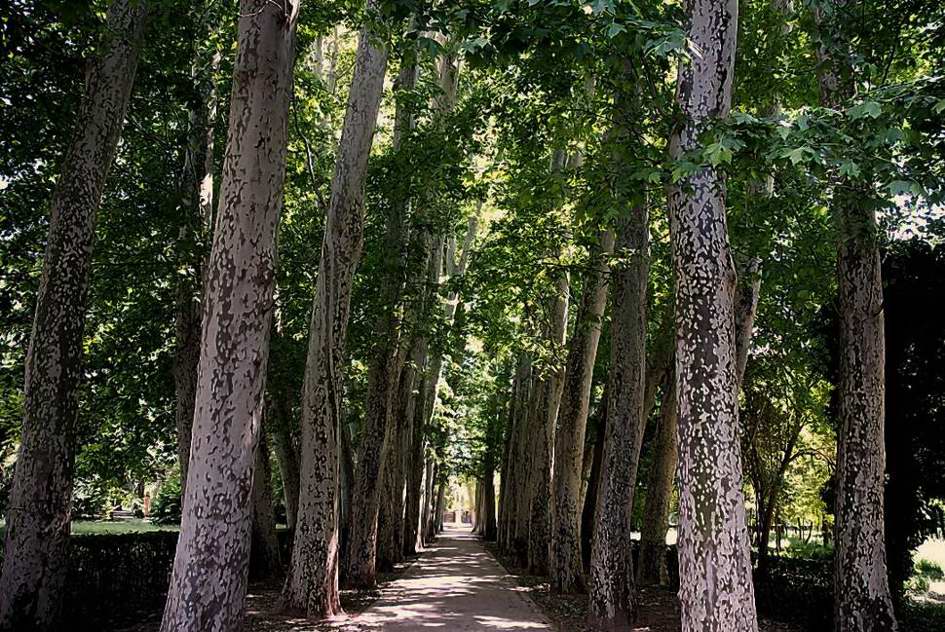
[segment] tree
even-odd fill
[[[365,418],[360,440],[352,507],[348,556],[347,581],[354,585],[373,585],[376,581],[377,556],[381,556],[381,566],[392,567],[399,558],[403,547],[396,535],[396,524],[402,521],[403,484],[397,467],[398,457],[390,453],[391,443],[397,443],[406,429],[404,420],[397,415],[400,399],[401,376],[405,357],[402,353],[400,335],[401,313],[406,271],[402,262],[407,240],[406,214],[410,200],[405,194],[394,201],[386,216],[384,242],[381,253],[382,301],[376,326],[380,334],[375,343],[368,375]],[[400,98],[397,107],[392,151],[396,154],[414,125],[409,93],[416,87],[417,73],[416,47],[408,44],[401,61],[401,66],[396,83]]]
[[[114,0],[108,8],[107,31],[100,53],[87,75],[85,91],[51,204],[50,219],[43,269],[26,361],[22,432],[7,519],[4,560],[0,579],[0,629],[52,629],[58,618],[68,555],[79,381],[82,373],[82,348],[96,215],[121,134],[135,76],[148,8],[145,1]]]
[[[231,97],[227,149],[222,172],[220,200],[207,276],[191,455],[181,529],[161,631],[236,629],[242,623],[253,515],[251,504],[256,452],[262,416],[273,307],[276,232],[283,203],[288,114],[293,78],[295,27],[300,4],[290,3],[280,6],[259,0],[242,0],[239,10],[238,46]],[[207,569],[215,569],[215,581],[206,581]]]
[[[669,191],[673,258],[676,277],[676,313],[677,325],[676,379],[679,404],[678,432],[680,505],[679,553],[682,630],[757,631],[744,500],[741,489],[742,469],[738,437],[737,370],[735,324],[735,296],[736,278],[727,233],[724,177],[709,164],[684,177]],[[710,123],[729,114],[734,70],[737,21],[737,0],[722,3],[694,0],[687,5],[688,36],[701,53],[679,67],[677,100],[684,117],[670,138],[670,152],[677,161],[700,147],[700,135]]]
[[[837,632],[893,631],[898,629],[888,582],[883,518],[885,463],[884,442],[884,371],[885,355],[883,301],[878,228],[870,192],[860,185],[839,181],[833,190],[832,209],[838,242],[837,274],[840,329],[837,398],[838,431],[835,520],[834,627]],[[838,107],[855,92],[855,81],[843,24],[849,8],[846,0],[835,0],[818,7],[815,15],[822,38],[818,49],[820,97],[826,107]]]
[[[322,244],[314,304],[312,310],[302,401],[301,477],[299,509],[291,563],[283,593],[286,606],[314,617],[332,616],[340,610],[338,590],[338,545],[339,459],[338,450],[343,398],[342,381],[353,275],[360,259],[363,240],[363,186],[387,67],[387,51],[369,27],[364,27],[360,33],[355,70],[332,182],[331,200]],[[379,7],[373,0],[367,0],[368,13],[375,13]]]
[[[581,304],[578,312],[576,328],[569,345],[567,368],[559,415],[554,454],[554,485],[551,580],[553,589],[559,592],[576,592],[585,586],[580,543],[581,491],[582,461],[592,377],[607,296],[608,278],[608,263],[606,259],[614,250],[614,231],[603,230],[592,254],[591,267],[585,276]]]
[[[181,177],[181,222],[177,243],[179,264],[186,272],[178,281],[175,326],[174,380],[175,384],[178,454],[182,484],[186,485],[200,352],[202,279],[207,256],[205,245],[212,225],[214,184],[213,168],[214,154],[214,129],[217,112],[216,74],[222,57],[216,49],[212,5],[200,6],[200,24],[209,36],[210,42],[198,41],[194,46],[195,59],[192,71],[194,93],[190,105],[188,137]]]
[[[602,627],[628,626],[635,614],[633,572],[631,553],[632,511],[638,461],[646,420],[644,416],[644,394],[646,382],[646,305],[649,259],[648,211],[643,202],[626,212],[617,229],[617,255],[626,258],[614,272],[612,284],[611,362],[608,389],[609,393],[599,492],[596,498],[597,516],[591,547],[590,612]]]

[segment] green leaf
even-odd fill
[[[909,193],[913,193],[918,186],[916,183],[902,180],[894,180],[887,185],[887,190],[894,196],[903,195]]]
[[[704,153],[706,157],[713,166],[717,166],[723,163],[731,163],[733,152],[721,142],[717,142],[706,146]]]
[[[794,166],[808,161],[808,155],[813,155],[813,151],[807,146],[800,147],[786,150],[782,153],[782,157],[787,157]]]
[[[859,176],[860,172],[860,168],[855,162],[848,160],[844,160],[840,165],[839,172],[842,176],[851,177],[855,177]]]
[[[607,30],[607,34],[608,38],[613,38],[622,32],[626,31],[626,27],[623,25],[616,22],[612,22],[609,26]]]
[[[875,101],[866,101],[852,108],[847,112],[847,116],[852,120],[856,120],[867,117],[875,119],[879,117],[881,113],[881,107],[879,103]]]

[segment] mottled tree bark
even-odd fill
[[[361,439],[353,502],[353,515],[347,560],[347,582],[357,586],[372,586],[376,581],[377,556],[381,555],[380,566],[389,571],[402,557],[402,544],[397,540],[398,523],[402,531],[404,483],[399,465],[399,449],[403,446],[402,435],[408,430],[399,413],[401,377],[405,356],[401,346],[401,306],[405,281],[405,271],[402,254],[406,246],[406,225],[407,199],[392,200],[386,221],[386,231],[381,271],[382,308],[376,327],[378,334],[369,370],[366,416]],[[399,99],[395,113],[393,144],[394,152],[399,149],[405,136],[414,125],[408,97]],[[408,49],[404,54],[395,86],[396,93],[409,93],[414,89],[417,79],[415,51]],[[377,525],[372,531],[370,518],[377,515]]]
[[[252,509],[253,513],[250,560],[250,578],[254,580],[270,580],[280,576],[282,571],[282,564],[279,543],[276,536],[271,484],[271,470],[269,448],[265,433],[262,433],[256,449],[255,466],[252,493]]]
[[[724,177],[713,167],[703,166],[670,189],[669,203],[676,286],[677,347],[676,374],[679,415],[677,434],[679,455],[680,507],[679,547],[681,620],[683,632],[755,632],[757,628],[749,544],[744,505],[738,423],[737,366],[735,332],[735,296],[736,278],[727,235]],[[738,10],[737,1],[690,0],[688,4],[688,36],[701,53],[679,66],[677,99],[684,118],[670,138],[670,154],[676,159],[699,147],[700,135],[707,125],[729,114],[735,56]]]
[[[497,534],[497,520],[495,502],[495,472],[497,465],[496,456],[500,449],[499,426],[499,420],[497,415],[491,415],[487,423],[486,434],[486,450],[483,466],[483,476],[479,486],[479,500],[477,504],[476,513],[477,526],[485,541],[495,541]]]
[[[585,570],[590,568],[597,507],[597,498],[600,488],[605,439],[607,428],[607,402],[609,398],[608,388],[605,384],[604,390],[596,411],[596,426],[593,438],[585,444],[584,469],[586,473],[586,491],[583,495],[583,500],[581,522],[581,544],[582,562]]]
[[[635,613],[633,571],[631,552],[632,513],[637,471],[645,426],[646,344],[647,290],[649,268],[648,207],[641,205],[632,210],[618,227],[617,253],[622,261],[612,275],[611,362],[609,377],[607,421],[595,523],[591,548],[590,583],[590,616],[599,628],[613,629],[630,624]]]
[[[75,451],[74,431],[78,410],[78,389],[82,373],[82,346],[96,215],[124,122],[137,67],[147,9],[145,1],[113,0],[108,11],[107,40],[86,78],[85,91],[52,200],[46,249],[26,362],[22,430],[10,497],[0,589],[0,630],[53,630],[59,613],[67,563]]]
[[[891,632],[898,629],[888,579],[886,557],[884,507],[885,447],[884,443],[885,357],[883,300],[879,245],[880,234],[868,188],[845,180],[833,189],[832,211],[838,239],[837,271],[840,325],[840,355],[837,394],[839,427],[836,480],[834,583],[834,629],[838,632]],[[826,107],[840,108],[856,91],[845,24],[854,5],[846,0],[831,0],[814,12],[822,36],[818,53],[821,100]]]
[[[294,57],[294,33],[299,4],[287,4],[288,11],[259,0],[244,0],[241,4],[227,147],[213,244],[206,281],[201,352],[190,463],[180,536],[161,631],[232,631],[242,624],[252,521],[251,500],[256,449],[262,413],[273,306],[276,231],[282,207],[289,102],[291,98]]]
[[[422,510],[424,463],[423,455],[424,447],[423,425],[419,415],[422,408],[421,393],[412,391],[405,414],[410,422],[410,442],[405,465],[406,473],[405,516],[403,543],[405,555],[415,555],[422,547]],[[409,369],[413,374],[414,385],[411,389],[422,389],[427,360],[427,348],[425,338],[418,336],[411,349],[413,367]]]
[[[516,396],[517,382],[516,375],[513,371],[508,402],[507,421],[505,425],[505,433],[502,466],[501,464],[497,525],[497,543],[503,550],[506,548],[507,540],[509,481],[514,465],[511,461],[512,455],[512,442],[514,433]]]
[[[671,370],[664,385],[663,401],[656,435],[644,509],[637,582],[643,584],[667,584],[669,580],[666,562],[666,539],[672,492],[677,462],[676,434],[678,419],[678,403],[675,384],[675,372]],[[744,281],[738,284],[735,304],[736,358],[736,376],[738,386],[742,384],[746,367],[760,291],[760,261],[752,260],[746,269]]]
[[[422,546],[432,541],[433,537],[430,527],[434,510],[434,483],[437,469],[436,465],[431,459],[427,459],[424,466],[422,507],[421,512],[421,531],[420,536]]]
[[[666,381],[653,451],[653,458],[648,480],[643,519],[637,581],[642,584],[668,584],[666,537],[674,477],[677,461],[677,449],[676,436],[678,417],[678,401],[676,395],[676,384],[675,371],[671,371]]]
[[[836,485],[834,590],[835,594],[835,631],[840,632],[890,632],[898,629],[888,582],[883,514],[885,465],[884,436],[884,363],[885,359],[882,286],[877,224],[873,210],[859,198],[835,201],[840,240],[837,266],[840,310],[840,362],[838,390],[838,413],[839,427]]]
[[[436,500],[433,524],[433,530],[434,534],[438,534],[443,531],[445,504],[446,482],[445,477],[441,476],[440,480],[437,487]]]
[[[525,483],[522,453],[526,450],[526,428],[528,420],[527,406],[532,376],[531,355],[523,352],[519,358],[513,382],[513,396],[511,418],[511,438],[510,436],[508,479],[506,484],[505,519],[503,538],[506,549],[510,551],[514,548],[518,513],[518,502],[521,497],[521,488]]]
[[[551,551],[552,515],[552,459],[554,447],[555,428],[563,389],[566,367],[562,364],[542,383],[545,391],[541,409],[535,411],[535,439],[531,442],[532,462],[528,493],[530,524],[528,532],[527,554],[529,572],[543,576],[548,573]],[[550,316],[549,329],[549,340],[556,350],[564,350],[567,330],[570,286],[569,276],[565,273],[559,277]]]
[[[592,376],[602,324],[602,319],[607,297],[608,255],[613,251],[614,233],[609,230],[601,234],[599,243],[592,254],[595,259],[585,277],[581,304],[574,333],[570,342],[565,381],[560,407],[557,432],[555,438],[553,472],[554,501],[552,540],[551,579],[552,589],[558,592],[574,592],[583,589],[584,583],[580,538],[582,464]]]
[[[338,590],[339,508],[339,438],[343,392],[343,370],[353,277],[360,258],[363,242],[363,190],[387,65],[387,51],[367,27],[361,31],[356,57],[356,62],[331,189],[331,198],[323,240],[311,324],[302,399],[302,429],[300,501],[291,564],[282,596],[287,608],[305,612],[312,617],[332,616],[340,610]],[[368,0],[367,9],[371,13],[377,9],[376,0]]]
[[[181,210],[182,222],[178,237],[178,267],[188,272],[178,275],[177,299],[175,321],[175,351],[173,371],[175,386],[175,410],[179,464],[181,473],[182,493],[186,492],[187,469],[189,461],[200,348],[201,322],[201,296],[203,289],[203,274],[209,249],[204,247],[208,242],[212,222],[214,185],[213,179],[214,126],[216,121],[217,101],[215,77],[220,61],[220,53],[203,41],[195,44],[196,58],[192,69],[195,97],[191,106],[187,144],[181,181]],[[212,34],[212,26],[208,25],[208,34]]]
[[[273,404],[274,419],[272,419],[271,433],[273,446],[282,481],[287,525],[292,532],[296,529],[299,498],[300,470],[298,454],[290,427],[290,412],[291,408],[287,402],[278,401]]]

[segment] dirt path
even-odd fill
[[[554,629],[545,617],[524,597],[512,579],[469,531],[448,527],[433,549],[429,550],[398,579],[384,586],[377,602],[355,618],[335,624],[342,632],[366,632],[377,630],[388,632],[427,632],[433,628],[450,632],[514,630],[550,631]]]

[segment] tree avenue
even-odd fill
[[[945,324],[934,316],[945,241],[945,6],[936,1],[644,0],[378,0],[307,2],[299,0],[99,0],[83,3],[18,0],[0,8],[0,437],[0,632],[127,629],[213,632],[355,624],[396,630],[434,627],[616,630],[918,632],[945,627]],[[532,590],[541,613],[520,606],[513,583]]]

